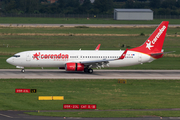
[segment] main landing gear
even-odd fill
[[[89,68],[91,69],[85,68],[84,67],[84,72],[87,73],[91,73],[92,74],[93,73],[93,69]]]
[[[21,72],[24,73],[25,71],[25,69],[22,69]]]

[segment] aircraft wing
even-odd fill
[[[116,59],[107,59],[99,60],[85,61],[80,61],[78,62],[89,66],[91,65],[92,66],[107,65],[109,62],[109,61],[122,60],[124,59],[128,50],[127,48],[120,57]]]

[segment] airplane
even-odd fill
[[[168,27],[169,21],[162,21],[161,23],[150,36],[142,45],[131,49],[121,50],[99,50],[101,44],[98,45],[95,50],[42,50],[26,51],[18,53],[11,57],[6,60],[9,64],[16,66],[16,68],[21,68],[21,72],[24,73],[25,71],[24,67],[57,67],[60,69],[64,69],[67,71],[83,71],[86,73],[93,73],[93,69],[91,68],[111,67],[122,67],[135,65],[153,61],[154,60],[161,58],[165,54],[162,49],[166,33]]]

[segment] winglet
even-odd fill
[[[101,43],[100,45],[99,43],[95,50],[98,51],[100,48]]]
[[[123,53],[117,60],[122,59],[124,59],[128,50],[128,47]]]

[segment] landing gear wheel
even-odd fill
[[[25,69],[22,69],[21,72],[24,73],[25,71]]]
[[[93,73],[93,69],[88,69],[88,72],[92,74]]]
[[[90,72],[88,70],[88,68],[84,68],[84,72],[86,73]]]

